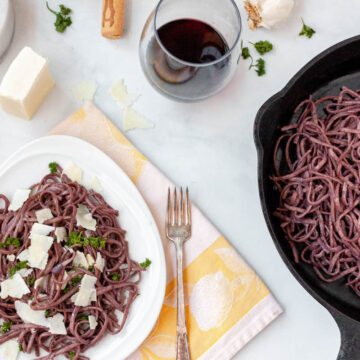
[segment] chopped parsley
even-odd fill
[[[75,245],[81,247],[90,245],[95,248],[101,248],[105,247],[106,243],[106,239],[98,237],[91,237],[87,238],[83,236],[82,237],[82,232],[72,231],[67,242],[68,247],[69,246],[73,246]]]
[[[10,329],[13,324],[13,322],[11,321],[6,321],[8,322],[4,322],[1,326],[1,333],[4,334],[10,331]]]
[[[63,290],[63,293],[67,293],[68,292],[73,288],[77,286],[81,281],[83,277],[83,275],[79,275],[74,277],[73,277],[70,282],[66,286]]]
[[[88,317],[86,316],[81,316],[79,320],[82,321],[88,321]]]
[[[255,48],[260,55],[264,55],[265,53],[269,52],[273,49],[273,45],[268,41],[267,40],[263,41],[259,41],[255,43],[250,43],[253,44]]]
[[[248,47],[243,47],[243,43],[241,40],[241,51],[242,49],[241,55],[243,58],[245,60],[249,58],[253,59],[252,58]]]
[[[118,281],[119,279],[119,274],[118,273],[114,273],[111,278],[113,281]]]
[[[51,173],[53,174],[58,172],[58,170],[57,166],[58,166],[57,162],[52,162],[48,164],[48,165],[50,172]]]
[[[70,351],[68,355],[70,359],[71,358],[74,358],[75,357],[75,353],[72,351]]]
[[[19,350],[21,352],[23,352],[22,344],[18,344]]]
[[[57,32],[62,33],[66,30],[66,28],[70,26],[72,23],[71,17],[68,15],[71,13],[71,9],[66,7],[63,5],[59,5],[60,9],[59,13],[53,10],[49,7],[48,2],[46,2],[46,5],[49,11],[53,13],[56,16],[56,20],[54,24],[55,28]]]
[[[47,318],[49,316],[50,312],[49,310],[45,310],[45,317]]]
[[[303,26],[301,32],[300,31],[299,36],[305,36],[309,38],[311,38],[316,32],[315,30],[304,23],[303,19],[301,19],[302,21]]]
[[[25,261],[21,261],[19,262],[14,266],[10,268],[9,272],[10,278],[13,277],[14,274],[18,271],[22,269],[26,268],[28,262],[26,259]]]
[[[145,261],[139,264],[141,267],[145,269],[150,266],[151,262],[152,261],[147,258],[145,260]]]
[[[256,62],[256,63],[250,66],[250,68],[254,67],[256,72],[259,75],[257,76],[262,76],[266,73],[265,68],[265,61],[261,58],[259,58]]]
[[[89,266],[88,269],[89,271],[94,272],[94,267],[93,266]]]
[[[28,277],[26,280],[26,281],[30,286],[34,285],[35,281],[35,278],[33,277]]]
[[[0,242],[0,248],[6,248],[8,246],[13,245],[15,249],[16,248],[20,248],[22,243],[21,242],[19,238],[9,237],[7,238],[6,239],[4,243]]]

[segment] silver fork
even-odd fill
[[[186,195],[184,199],[182,188],[180,188],[180,197],[178,201],[176,188],[174,189],[173,200],[172,202],[171,200],[170,187],[168,190],[167,212],[166,225],[166,237],[175,244],[177,263],[177,339],[176,360],[190,360],[187,330],[186,326],[184,294],[183,275],[183,243],[191,237],[191,204],[189,200],[189,192],[187,187],[186,190]]]

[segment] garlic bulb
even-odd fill
[[[292,11],[295,5],[294,0],[245,0],[245,8],[247,12],[249,17],[248,22],[250,29],[254,30],[259,27],[264,27],[270,29],[287,19]]]

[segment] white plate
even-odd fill
[[[90,144],[77,138],[66,136],[47,136],[31,142],[20,149],[0,166],[0,192],[10,198],[17,188],[25,188],[39,181],[48,171],[48,164],[54,160],[64,167],[72,161],[83,169],[84,176],[83,180],[84,184],[96,175],[99,179],[103,188],[101,192],[107,202],[114,208],[119,210],[119,223],[127,232],[126,238],[129,243],[130,254],[132,258],[138,261],[143,261],[147,256],[153,263],[143,275],[139,288],[140,294],[133,303],[124,329],[117,335],[106,335],[95,347],[90,349],[85,353],[92,360],[98,360],[113,359],[120,360],[125,358],[138,348],[150,332],[159,315],[164,298],[166,282],[166,269],[164,254],[161,239],[154,220],[146,204],[135,186],[123,171],[106,155],[98,149]],[[32,356],[22,355],[21,359],[34,359],[34,353]],[[2,350],[0,346],[0,355]]]

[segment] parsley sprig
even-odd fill
[[[57,32],[62,33],[66,30],[66,28],[70,26],[72,23],[71,17],[68,15],[71,13],[71,9],[66,7],[63,5],[59,5],[60,9],[59,13],[53,10],[49,7],[48,2],[46,2],[46,5],[49,11],[53,13],[56,16],[56,20],[54,24],[55,28]]]
[[[6,239],[4,243],[0,242],[0,248],[6,248],[11,245],[13,245],[15,249],[16,248],[20,248],[21,246],[21,242],[19,238],[10,237],[6,238]]]
[[[79,275],[74,277],[73,277],[70,282],[70,283],[67,284],[63,291],[65,293],[69,292],[72,288],[76,287],[81,281],[83,277],[83,275]]]
[[[151,262],[152,261],[147,258],[145,260],[145,261],[139,264],[141,267],[145,269],[150,266]]]
[[[269,52],[273,49],[273,45],[267,40],[263,41],[259,41],[255,43],[252,43],[250,42],[255,48],[260,55],[264,55],[264,54]]]
[[[254,67],[256,72],[259,75],[257,76],[262,76],[266,73],[265,68],[265,62],[262,58],[258,58],[260,59],[257,59],[256,63],[251,65],[250,68]]]
[[[303,26],[301,32],[300,31],[299,36],[305,36],[309,38],[310,38],[317,32],[314,29],[309,26],[305,24],[303,19],[301,19],[302,21]]]
[[[67,242],[67,246],[73,246],[75,245],[79,247],[84,247],[90,245],[94,248],[104,248],[106,244],[106,240],[105,238],[95,237],[83,237],[82,232],[72,231],[69,237]]]
[[[52,162],[48,164],[48,165],[50,172],[51,173],[53,174],[58,172],[58,167],[56,166],[58,166],[57,162]]]
[[[26,268],[28,262],[26,259],[25,261],[21,261],[19,262],[14,266],[10,268],[9,273],[11,279],[15,273],[20,270]]]
[[[4,322],[1,326],[1,333],[4,334],[10,331],[10,329],[13,324],[13,322],[11,321],[6,321],[8,322]]]

